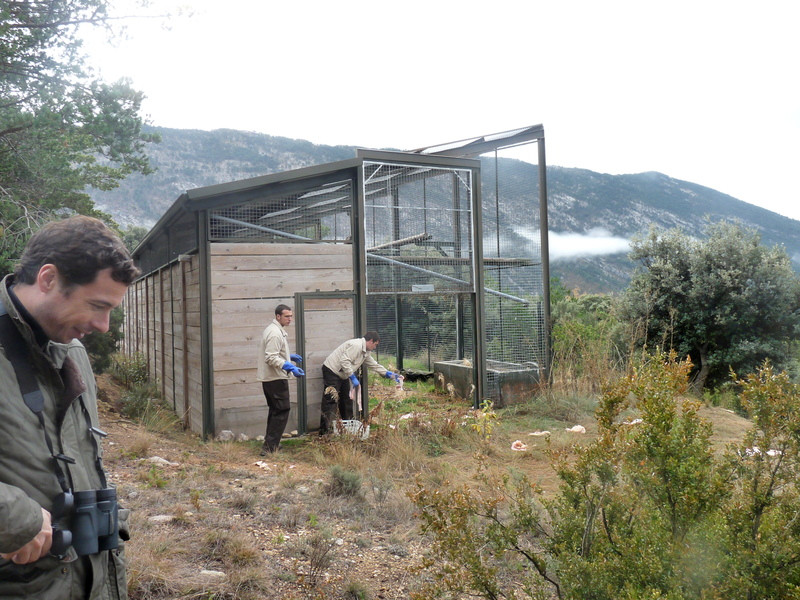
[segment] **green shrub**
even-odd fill
[[[116,307],[110,312],[109,323],[109,330],[106,332],[93,332],[86,336],[82,341],[88,353],[94,374],[100,374],[105,372],[112,366],[113,358],[113,354],[116,350],[118,343],[123,339],[122,326],[124,315],[121,307]]]
[[[586,446],[575,446],[571,455],[551,453],[561,484],[557,494],[547,498],[523,476],[489,476],[481,465],[474,486],[418,486],[412,498],[434,545],[422,566],[430,577],[415,599],[464,594],[487,598],[547,598],[609,600],[652,598],[662,600],[718,599],[735,600],[796,598],[800,583],[800,493],[796,483],[800,478],[800,387],[766,365],[756,374],[735,383],[741,388],[741,404],[756,424],[741,443],[717,457],[711,449],[711,425],[699,416],[699,403],[685,396],[691,364],[660,355],[640,360],[630,374],[607,386],[597,409],[598,438]],[[630,412],[636,412],[642,422],[630,424]]]
[[[335,464],[330,471],[330,479],[327,490],[330,495],[339,496],[358,496],[361,492],[362,478],[360,474],[356,472],[347,470]]]
[[[119,383],[128,388],[136,386],[141,386],[149,381],[148,367],[145,356],[139,352],[132,355],[118,353],[111,356],[111,366],[110,371],[115,380]]]

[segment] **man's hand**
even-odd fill
[[[282,369],[289,373],[290,373],[297,377],[303,376],[305,375],[304,371],[290,362],[285,361],[282,367]]]
[[[16,551],[4,554],[0,552],[0,557],[16,564],[26,564],[34,562],[49,553],[52,543],[52,533],[51,516],[48,511],[42,508],[42,524],[40,532],[30,541]]]

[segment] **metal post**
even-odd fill
[[[209,219],[208,211],[204,210],[198,214],[198,224],[200,231],[198,247],[199,269],[200,317],[201,339],[202,419],[202,437],[206,439],[215,435],[214,393],[213,348],[211,315],[210,264]]]
[[[551,345],[550,284],[549,261],[548,214],[545,149],[545,140],[543,134],[538,140],[538,158],[539,188],[541,255],[543,287],[543,298],[545,361],[545,381],[550,384],[552,356]]]

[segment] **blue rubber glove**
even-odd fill
[[[394,373],[388,370],[384,376],[388,379],[392,379],[392,378],[397,382],[399,382],[399,374]]]
[[[351,374],[349,378],[354,388],[360,385],[360,383],[358,379],[355,374]]]
[[[283,364],[282,369],[298,377],[305,375],[304,371],[290,362],[287,361]]]
[[[303,362],[303,360],[301,356],[297,354],[290,354],[290,360],[294,362],[299,364]]]

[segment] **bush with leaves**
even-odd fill
[[[731,447],[726,455],[727,466],[732,481],[731,492],[722,512],[720,528],[722,550],[718,568],[722,573],[711,598],[730,600],[761,598],[800,598],[800,494],[796,483],[800,480],[800,386],[791,382],[786,373],[776,371],[767,363],[758,372],[735,381],[741,388],[741,404],[756,424],[740,445]]]
[[[145,151],[148,143],[158,141],[158,136],[144,132],[140,113],[143,94],[133,89],[128,81],[106,83],[95,78],[82,51],[81,30],[89,26],[105,28],[114,37],[109,10],[112,3],[107,0],[50,0],[46,2],[0,2],[0,170],[0,271],[8,273],[31,233],[53,218],[75,213],[107,217],[96,210],[87,192],[88,188],[107,190],[115,188],[129,173],[152,173]]]
[[[123,309],[120,307],[116,307],[110,312],[109,327],[108,332],[93,332],[86,336],[82,341],[88,353],[94,374],[100,374],[105,372],[112,366],[113,355],[116,351],[118,343],[123,339],[122,324],[124,317]]]
[[[741,382],[742,401],[756,424],[740,445],[716,455],[711,446],[711,425],[699,416],[699,403],[684,396],[692,363],[671,356],[643,360],[629,375],[607,387],[597,411],[599,437],[590,444],[574,448],[572,454],[552,455],[561,484],[557,494],[547,498],[524,477],[490,478],[479,469],[474,487],[429,489],[420,484],[413,497],[425,529],[433,537],[433,548],[424,565],[431,577],[420,598],[451,597],[466,593],[485,598],[551,598],[609,600],[651,598],[665,600],[735,599],[779,599],[800,597],[800,497],[795,483],[800,477],[800,389],[768,365]]]
[[[709,385],[713,387],[727,380],[729,368],[745,374],[754,372],[767,358],[780,368],[788,368],[792,362],[800,325],[800,281],[784,248],[762,246],[758,232],[730,223],[721,222],[708,227],[706,240],[699,241],[677,230],[661,231],[653,228],[645,239],[633,240],[631,258],[640,264],[626,293],[626,320],[639,324],[642,332],[639,342],[645,346],[676,350],[680,356],[690,356],[696,369],[693,373],[695,387],[698,391]]]
[[[618,371],[625,366],[629,352],[627,340],[631,337],[626,324],[619,316],[618,299],[611,295],[593,294],[579,294],[566,291],[558,282],[554,282],[557,292],[552,299],[552,323],[553,383],[562,388],[570,387],[574,391],[597,393],[600,383],[606,374]]]

